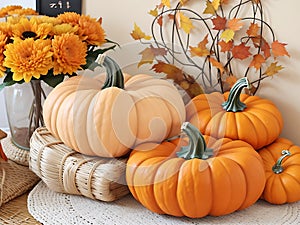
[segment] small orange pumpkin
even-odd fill
[[[283,119],[279,110],[274,103],[269,100],[261,98],[257,96],[251,96],[247,94],[241,94],[243,87],[251,88],[248,79],[244,77],[238,80],[229,92],[222,94],[218,92],[214,92],[210,94],[201,94],[192,99],[186,106],[187,116],[187,120],[196,126],[204,134],[218,138],[227,137],[234,140],[243,140],[250,144],[257,150],[273,142],[278,137],[282,130],[283,126]]]
[[[126,154],[134,146],[146,141],[159,142],[180,132],[180,127],[185,118],[185,107],[182,98],[175,86],[166,80],[154,78],[153,76],[141,74],[132,76],[123,74],[116,62],[106,55],[103,64],[107,73],[96,76],[75,76],[61,83],[52,90],[46,99],[43,109],[43,114],[46,126],[51,133],[56,137],[60,139],[67,145],[75,150],[84,154],[106,157],[118,157]]]
[[[153,143],[145,143],[138,146],[138,149],[133,150],[130,155],[127,163],[126,172],[126,179],[130,190],[135,199],[151,211],[161,214],[167,214],[175,216],[185,216],[193,218],[199,218],[209,215],[218,216],[228,214],[245,208],[255,203],[260,197],[265,185],[265,177],[264,170],[261,158],[251,145],[245,142],[238,140],[233,141],[227,138],[217,140],[209,136],[201,135],[198,129],[191,124],[187,122],[182,125],[182,129],[187,135],[189,140],[181,138],[159,144],[151,150]]]
[[[265,147],[259,151],[260,156],[262,157],[265,169],[266,177],[266,183],[262,198],[270,203],[275,204],[281,204],[295,202],[300,200],[300,147],[295,145],[289,140],[285,138],[278,138],[275,142]]]

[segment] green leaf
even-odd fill
[[[53,76],[55,75],[49,75],[49,74],[46,76],[42,76],[41,79],[50,86],[54,88],[56,86],[64,80],[65,75],[64,74],[60,74]]]
[[[0,84],[0,91],[5,88],[5,87],[14,85],[14,84],[18,83],[20,84],[24,82],[24,80],[18,81],[16,81],[12,79],[13,73],[9,70],[7,70],[6,73],[6,77],[4,79],[2,84]]]

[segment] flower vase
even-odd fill
[[[29,150],[30,146],[29,145],[31,136],[35,129],[39,127],[44,125],[42,113],[42,106],[48,92],[46,93],[47,86],[43,87],[44,83],[40,80],[32,80],[28,83],[16,84],[5,88],[4,93],[5,102],[8,121],[9,126],[11,135],[11,140],[14,145],[19,148],[25,150]]]

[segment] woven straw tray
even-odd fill
[[[37,176],[41,178],[50,189],[56,192],[71,194],[80,195],[93,199],[110,202],[118,199],[129,193],[129,192],[125,179],[125,171],[127,158],[116,159],[86,156],[75,151],[65,145],[57,139],[44,127],[39,127],[33,134],[30,141],[30,152],[29,167]]]

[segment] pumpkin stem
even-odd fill
[[[205,141],[203,136],[197,128],[190,123],[188,122],[184,122],[181,127],[181,130],[188,136],[189,140],[189,144],[186,146],[182,146],[180,150],[176,153],[178,157],[179,157],[183,158],[187,160],[195,158],[203,159],[207,159],[212,156],[213,156],[213,149],[207,148]]]
[[[124,79],[122,71],[119,66],[113,59],[109,57],[104,54],[101,55],[100,54],[96,60],[100,65],[100,66],[104,66],[106,70],[106,80],[102,88],[103,89],[111,87],[117,87],[123,89],[124,89]]]
[[[284,170],[283,166],[282,165],[283,158],[284,160],[286,157],[291,155],[290,151],[286,150],[283,150],[282,152],[282,156],[277,160],[276,164],[272,167],[272,171],[277,174],[279,174],[283,172]]]
[[[240,101],[240,96],[243,89],[243,88],[247,87],[248,89],[250,88],[250,84],[247,78],[245,77],[243,77],[236,81],[236,82],[232,87],[229,94],[228,98],[229,99],[222,104],[224,110],[233,112],[242,111],[246,108],[246,104]]]

